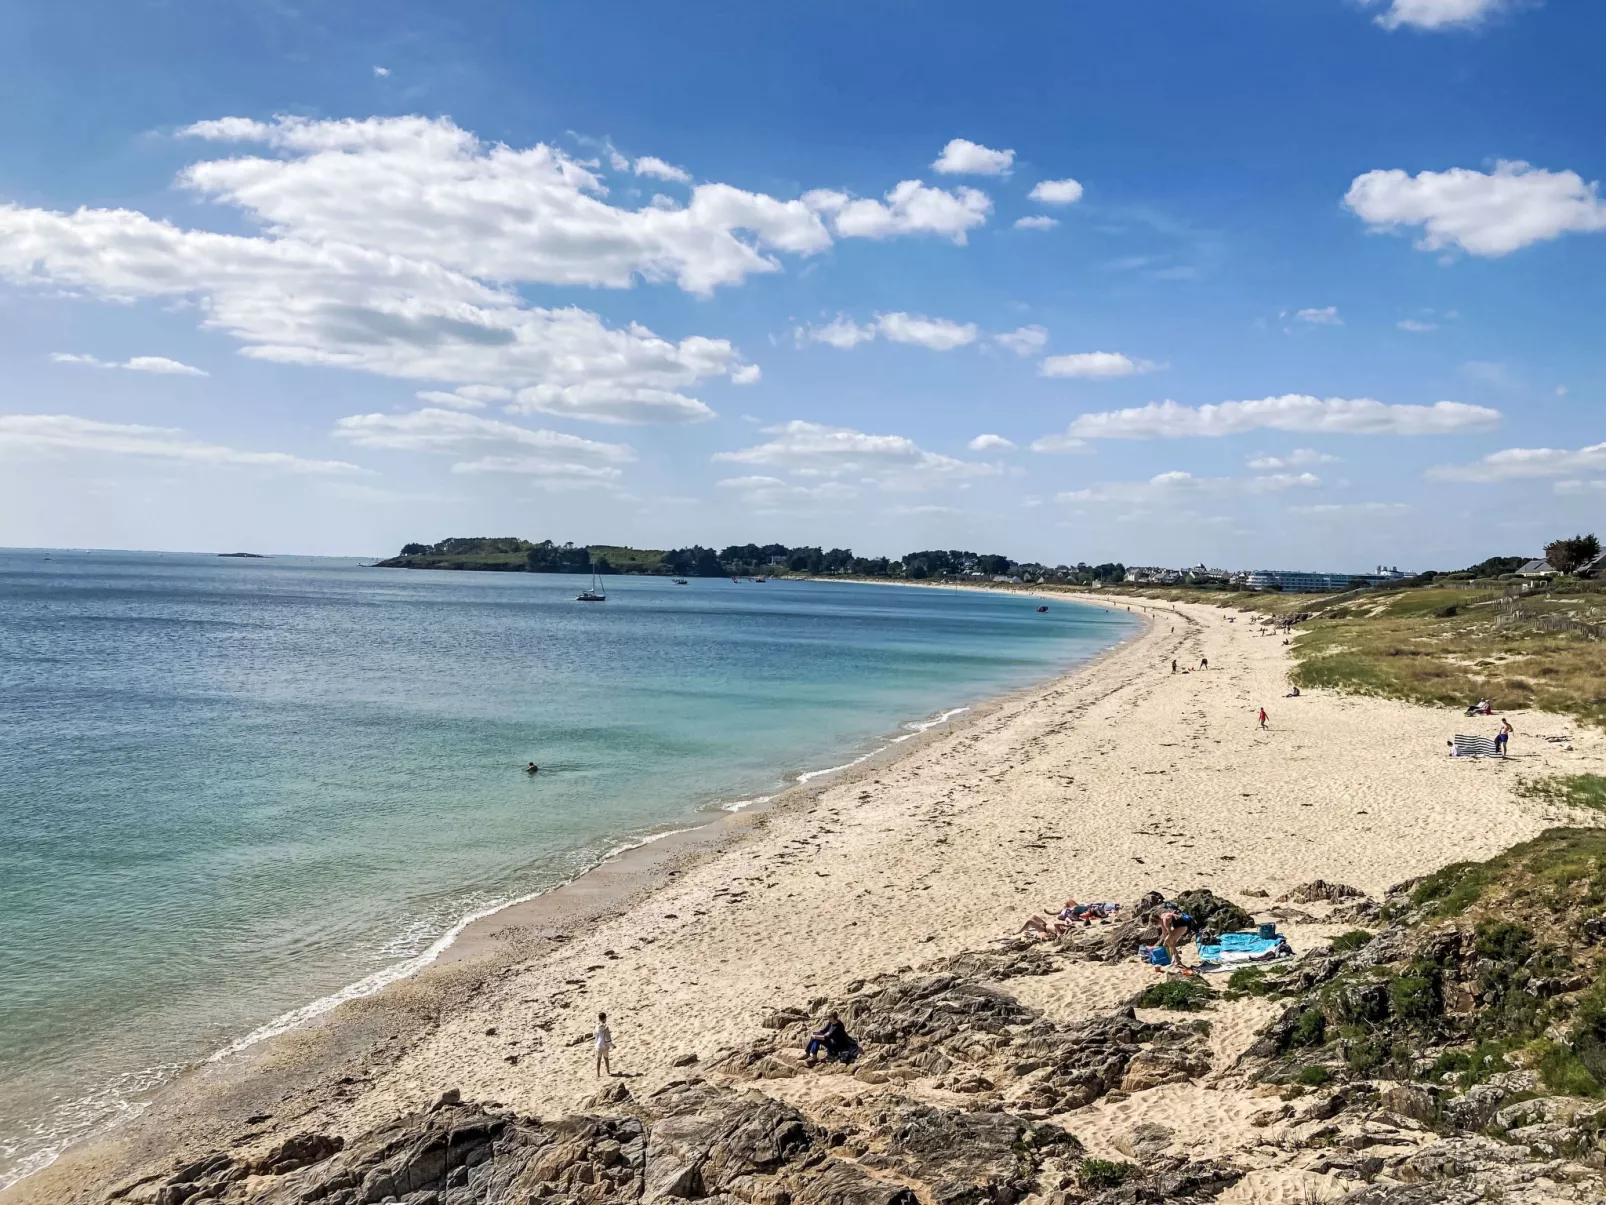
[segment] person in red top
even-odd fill
[[[1267,728],[1268,724],[1268,715],[1264,707],[1260,707],[1258,716],[1259,726],[1263,729]]]

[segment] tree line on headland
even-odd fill
[[[398,556],[378,563],[383,567],[516,571],[546,573],[638,574],[691,577],[808,575],[882,577],[918,580],[949,577],[986,578],[1000,577],[1061,583],[1116,582],[1125,578],[1125,566],[1118,563],[1045,566],[1034,562],[1019,563],[1004,555],[937,549],[910,552],[899,558],[856,556],[850,548],[744,544],[717,549],[698,545],[669,550],[636,549],[625,546],[559,544],[549,540],[531,542],[516,538],[458,537],[432,544],[408,543]]]

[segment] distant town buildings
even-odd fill
[[[1215,586],[1254,590],[1283,590],[1291,592],[1328,592],[1343,591],[1373,584],[1406,579],[1414,575],[1395,567],[1379,565],[1373,573],[1357,574],[1278,570],[1233,571],[1210,568],[1202,564],[1183,569],[1147,566],[1131,567],[1126,572],[1125,581],[1132,584]]]

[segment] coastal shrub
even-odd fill
[[[1231,998],[1240,998],[1244,996],[1262,997],[1270,993],[1272,986],[1267,980],[1265,969],[1261,967],[1238,968],[1230,974],[1227,984],[1227,995]]]
[[[1326,1067],[1315,1064],[1302,1068],[1297,1077],[1297,1083],[1309,1087],[1319,1087],[1329,1082],[1332,1077],[1331,1071]]]
[[[1333,938],[1329,944],[1333,951],[1337,953],[1346,953],[1355,951],[1363,947],[1373,939],[1374,934],[1365,930],[1355,929],[1339,935]]]
[[[1442,985],[1437,966],[1418,959],[1408,966],[1406,973],[1393,977],[1389,982],[1389,1000],[1391,1009],[1395,1016],[1404,1021],[1427,1022],[1441,1015],[1443,1010]]]
[[[1215,992],[1198,978],[1168,977],[1146,988],[1134,1001],[1135,1007],[1183,1011],[1199,1011],[1212,1006],[1215,1000]]]
[[[1451,864],[1424,877],[1412,892],[1412,902],[1419,906],[1427,906],[1436,915],[1458,915],[1478,901],[1495,876],[1488,863],[1461,862]]]
[[[1474,947],[1477,958],[1504,962],[1526,962],[1534,952],[1534,935],[1532,930],[1519,923],[1507,921],[1483,921],[1476,926]]]
[[[1320,1010],[1312,1008],[1302,1012],[1296,1021],[1290,1036],[1290,1045],[1305,1047],[1320,1045],[1326,1041],[1326,1018]]]
[[[1082,1160],[1077,1177],[1082,1187],[1091,1191],[1100,1191],[1118,1187],[1139,1174],[1139,1168],[1131,1163],[1120,1161],[1110,1161],[1092,1158]]]

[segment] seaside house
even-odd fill
[[[1556,576],[1559,572],[1543,558],[1527,561],[1517,571],[1518,576],[1525,577],[1541,577]],[[1593,562],[1591,567],[1598,562]]]

